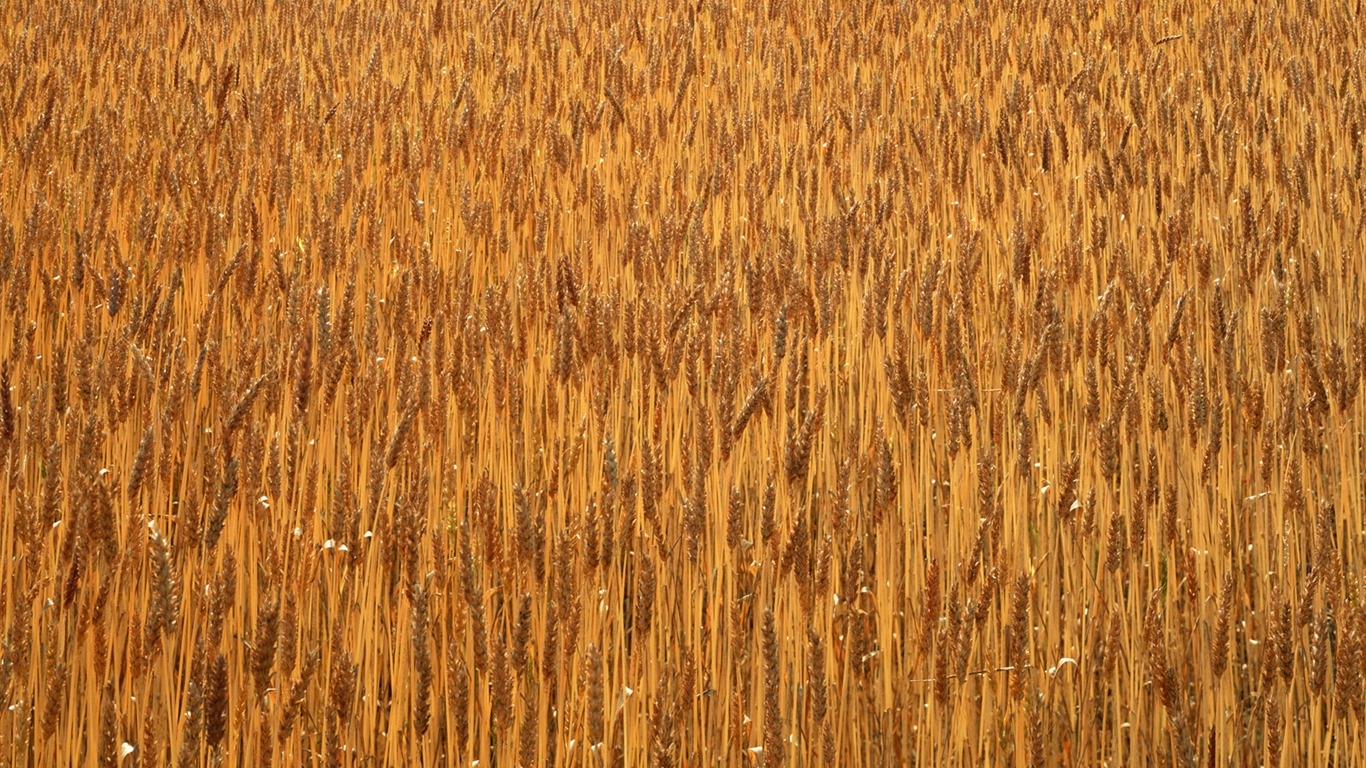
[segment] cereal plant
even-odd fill
[[[1366,469],[1363,124],[1366,120],[1366,25],[1360,2],[788,0],[10,0],[0,17],[0,766],[354,766],[1354,766],[1366,759]]]

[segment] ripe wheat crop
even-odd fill
[[[1366,490],[1363,146],[1366,50],[1361,2],[1254,2],[663,0],[11,0],[0,16],[0,766],[428,766],[1359,765],[1366,757]]]

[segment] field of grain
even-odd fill
[[[1366,216],[1362,139],[1366,23],[1358,2],[915,2],[508,0],[13,0],[0,14],[0,766],[407,766],[1358,765],[1366,756],[1366,532],[1363,527]]]

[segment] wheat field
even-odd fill
[[[0,766],[1086,766],[1360,765],[1366,759],[1363,404],[1366,181],[1362,175],[1366,20],[1356,2],[875,1],[445,0],[12,0],[0,15]]]

